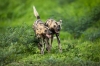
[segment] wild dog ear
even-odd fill
[[[48,24],[46,23],[43,24],[46,26],[48,26]]]
[[[62,25],[62,21],[61,19],[59,22],[56,23],[61,26]]]
[[[62,30],[61,24],[62,26],[62,20],[60,20],[60,21],[56,23],[61,26],[60,27]]]
[[[61,23],[59,24],[62,24],[62,20],[58,21]]]

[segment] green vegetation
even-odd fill
[[[18,1],[10,0],[0,0],[0,66],[99,66],[100,64],[100,0],[40,0],[16,0]],[[37,45],[38,40],[34,37],[34,33],[32,27],[33,22],[37,19],[33,16],[33,11],[32,7],[33,5],[36,6],[37,11],[39,12],[41,19],[45,22],[48,18],[52,18],[56,20],[60,20],[61,19],[63,20],[62,29],[60,35],[61,43],[63,52],[61,53],[59,53],[57,43],[55,38],[54,40],[52,49],[50,53],[47,53],[46,50],[44,55],[40,55],[38,50]]]

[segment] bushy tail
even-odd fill
[[[33,8],[34,14],[37,19],[40,19],[40,17],[34,5]]]

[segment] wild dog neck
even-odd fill
[[[56,29],[52,28],[49,30],[53,33],[51,34],[58,34],[60,33],[54,30]]]

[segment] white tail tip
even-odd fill
[[[34,5],[33,7],[34,14],[37,18],[38,15],[39,17],[39,15]]]

